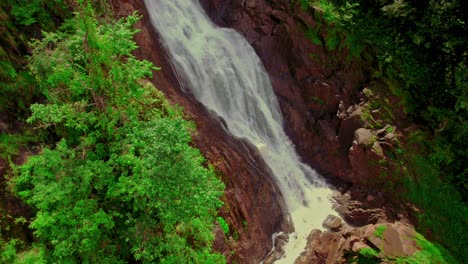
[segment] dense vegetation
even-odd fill
[[[144,81],[156,68],[146,61],[138,61],[130,52],[137,48],[131,37],[137,32],[132,26],[138,19],[137,15],[118,21],[102,15],[108,11],[105,1],[21,0],[0,1],[0,123],[13,123],[0,136],[0,162],[9,163],[8,177],[0,180],[1,194],[19,197],[30,206],[32,216],[22,217],[6,210],[2,196],[0,206],[0,263],[213,263],[224,262],[223,256],[211,252],[212,231],[223,185],[208,167],[200,153],[189,145],[192,125],[183,119],[179,110],[169,105],[153,86]],[[298,0],[303,8],[313,12],[329,26],[324,45],[330,50],[346,47],[355,59],[371,60],[376,72],[374,81],[390,84],[388,89],[404,98],[404,106],[408,114],[421,127],[394,156],[405,191],[398,197],[422,209],[418,228],[425,236],[442,244],[462,263],[468,263],[468,254],[464,254],[468,239],[467,207],[468,185],[466,162],[468,155],[466,118],[468,109],[467,32],[467,2],[462,0],[428,1],[398,0]],[[431,254],[438,246],[420,238],[424,254],[401,263],[417,263],[423,260],[450,261],[450,256]],[[13,160],[26,148],[31,156],[24,165],[16,167]],[[306,32],[317,45],[321,43],[314,28]],[[219,218],[223,231],[229,234],[229,225]],[[376,252],[361,255],[373,259]],[[20,235],[23,228],[30,230]],[[30,37],[37,39],[28,44]]]
[[[30,96],[24,106],[24,115],[28,124],[19,135],[8,135],[11,139],[34,134],[29,140],[43,145],[36,155],[29,157],[25,164],[12,169],[7,183],[12,192],[29,204],[36,214],[31,219],[17,218],[18,222],[28,222],[34,236],[33,243],[6,236],[0,231],[0,262],[7,263],[224,263],[224,256],[212,252],[211,246],[217,210],[221,205],[222,184],[211,169],[206,167],[205,161],[199,151],[190,146],[192,125],[184,120],[179,110],[169,105],[158,91],[144,79],[151,76],[153,70],[158,70],[150,62],[137,60],[131,53],[138,46],[131,40],[136,31],[132,26],[138,19],[137,14],[117,21],[100,17],[88,1],[79,1],[73,8],[74,16],[58,21],[54,15],[43,17],[48,8],[47,1],[32,1],[42,10],[16,15],[17,23],[27,26],[36,23],[53,27],[58,23],[61,29],[50,32],[42,32],[42,37],[31,42],[32,53],[23,72],[28,86],[42,103],[34,103],[34,98]],[[8,84],[16,88],[24,80],[16,77],[16,69],[9,65],[1,69],[9,69]],[[21,1],[11,1],[13,15],[15,7],[28,8]],[[18,150],[13,147],[10,155],[18,154]]]
[[[406,145],[401,147],[394,158],[394,163],[398,169],[405,192],[398,194],[399,198],[413,203],[423,210],[419,216],[419,230],[430,238],[443,244],[463,263],[468,262],[468,256],[465,248],[468,243],[468,208],[466,203],[468,195],[468,182],[466,162],[468,158],[468,126],[466,120],[468,113],[468,51],[467,2],[460,0],[437,1],[383,0],[358,0],[354,1],[336,0],[300,0],[302,7],[316,14],[316,18],[331,26],[325,37],[326,47],[331,50],[345,48],[353,58],[373,62],[375,74],[372,81],[386,84],[389,91],[403,98],[405,111],[421,129],[410,135]],[[316,44],[320,44],[316,29],[310,28],[307,33]],[[401,191],[401,188],[388,191]]]

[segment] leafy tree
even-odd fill
[[[212,230],[217,210],[221,205],[222,184],[211,169],[204,166],[205,161],[199,151],[190,146],[192,125],[183,119],[180,111],[170,106],[153,86],[142,81],[156,69],[150,62],[137,60],[131,53],[137,46],[131,39],[137,31],[131,27],[139,19],[136,14],[116,22],[100,23],[89,3],[82,3],[74,18],[66,21],[59,32],[44,33],[44,38],[33,43],[34,50],[30,60],[30,69],[48,103],[31,105],[32,116],[27,120],[39,129],[52,132],[49,143],[59,139],[54,148],[44,148],[41,154],[32,157],[20,168],[11,185],[18,195],[38,211],[30,226],[38,240],[36,247],[24,254],[30,259],[42,260],[48,263],[123,263],[136,261],[146,263],[224,263],[223,255],[212,253],[211,246],[213,238]]]

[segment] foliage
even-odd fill
[[[432,0],[423,2],[404,0],[386,1],[360,0],[356,1],[336,0],[303,0],[301,6],[314,10],[320,22],[328,24],[332,31],[345,33],[345,43],[351,54],[375,63],[377,73],[371,81],[379,83],[387,81],[393,93],[403,97],[404,107],[408,114],[429,133],[411,146],[405,146],[404,152],[396,154],[405,191],[401,196],[403,200],[413,203],[424,211],[419,217],[419,230],[445,246],[463,262],[467,262],[467,255],[461,253],[468,242],[466,226],[468,183],[466,163],[468,159],[468,126],[466,121],[468,96],[466,87],[468,83],[467,54],[468,39],[464,37],[468,32],[466,13],[466,1],[455,0],[441,1]],[[327,34],[323,43],[335,43],[334,36]],[[364,49],[370,54],[374,54],[372,59],[361,57]],[[374,121],[367,108],[364,118]],[[369,105],[371,110],[376,102],[372,100]],[[375,122],[370,122],[379,128],[381,126]]]
[[[0,92],[0,111],[6,113],[13,118],[25,116],[28,111],[29,104],[32,99],[37,93],[34,92],[30,80],[29,75],[22,70],[22,66],[25,64],[25,60],[21,58],[21,54],[25,48],[26,44],[25,38],[21,31],[17,26],[14,19],[9,13],[9,7],[8,2],[0,2]]]
[[[221,227],[225,235],[229,235],[230,231],[229,226],[225,220],[221,217],[217,217],[217,220]]]
[[[360,249],[357,255],[355,255],[347,260],[351,262],[351,263],[368,264],[380,263],[378,256],[379,252],[373,248],[365,247],[361,249]]]
[[[379,263],[383,262],[388,263],[409,264],[430,263],[437,263],[441,264],[448,263],[457,263],[444,248],[436,244],[434,244],[425,239],[421,234],[415,233],[414,239],[420,249],[413,254],[408,256],[394,258],[390,256],[386,256],[379,250],[367,247],[361,249],[357,255],[353,254],[350,256],[348,256],[348,261],[352,263],[358,263],[362,264],[369,263]]]
[[[29,26],[36,23],[40,24],[42,28],[51,29],[55,27],[54,19],[67,17],[70,12],[69,8],[66,6],[63,0],[8,0],[8,1],[12,7],[11,12],[20,25]]]
[[[448,253],[447,251],[440,246],[432,243],[427,240],[420,234],[416,233],[415,239],[418,246],[422,249],[407,257],[403,257],[396,259],[395,263],[402,264],[408,264],[431,263],[457,263]]]
[[[0,134],[0,158],[5,159],[7,159],[12,156],[18,155],[21,146],[27,146],[29,142],[33,142],[37,140],[37,135],[32,135],[31,133],[27,133],[25,134]]]
[[[369,45],[375,48],[381,68],[389,78],[399,80],[403,87],[406,105],[409,114],[413,116],[415,121],[428,125],[435,132],[434,153],[443,147],[450,156],[441,156],[436,154],[439,159],[435,161],[447,179],[457,186],[462,193],[464,197],[468,197],[468,181],[466,175],[466,169],[463,161],[468,159],[467,146],[468,126],[466,121],[468,96],[466,88],[468,77],[467,63],[468,55],[466,51],[468,40],[462,36],[467,35],[468,31],[466,16],[462,10],[466,10],[466,2],[457,0],[443,1],[428,1],[424,3],[417,3],[413,1],[376,1],[363,0],[357,1],[352,5],[345,1],[339,0],[334,0],[336,11],[340,14],[335,21],[351,35],[361,40],[362,45]]]
[[[371,248],[367,247],[363,248],[359,251],[359,255],[360,254],[365,257],[368,258],[376,257],[378,254],[379,253],[375,250]]]
[[[222,255],[211,253],[212,231],[217,209],[221,204],[222,184],[212,170],[203,166],[205,161],[199,151],[191,147],[190,124],[184,121],[179,111],[167,104],[160,93],[151,85],[145,85],[142,79],[150,75],[155,68],[149,62],[137,60],[131,53],[137,46],[131,39],[137,31],[131,27],[139,18],[135,15],[115,22],[100,24],[90,4],[81,4],[76,16],[63,24],[61,31],[45,33],[43,39],[34,41],[29,68],[48,103],[31,105],[32,116],[27,120],[41,130],[52,132],[48,142],[60,139],[53,148],[44,148],[40,155],[30,157],[24,165],[18,168],[18,175],[12,179],[11,186],[20,197],[38,211],[31,224],[37,243],[31,250],[18,255],[24,262],[71,263],[122,263],[138,261],[144,263],[215,263],[224,262]]]
[[[440,171],[434,163],[422,154],[416,154],[412,151],[407,151],[398,158],[407,162],[402,168],[404,182],[404,186],[407,191],[402,196],[424,210],[419,216],[419,230],[426,234],[432,234],[432,239],[441,243],[449,249],[453,255],[457,256],[462,262],[466,260],[467,256],[459,253],[464,251],[468,238],[468,222],[466,216],[468,213],[468,207],[463,203],[459,192],[451,185],[443,181],[440,176]],[[423,145],[419,141],[418,145]],[[421,140],[425,139],[422,136]]]
[[[385,225],[380,225],[375,229],[374,234],[375,236],[380,238],[383,239],[383,235],[387,228]]]
[[[19,241],[15,239],[11,239],[11,240],[6,243],[5,244],[2,240],[0,243],[0,263],[13,263],[16,259],[16,249],[15,247],[18,242]]]

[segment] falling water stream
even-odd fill
[[[174,66],[183,89],[191,93],[208,108],[224,119],[231,134],[239,138],[245,139],[258,148],[261,155],[272,171],[284,198],[295,232],[289,235],[289,241],[285,248],[285,255],[275,263],[293,263],[305,246],[307,237],[312,229],[322,229],[321,224],[328,214],[336,214],[332,209],[331,195],[332,191],[318,174],[300,160],[291,141],[283,130],[283,119],[269,78],[262,63],[249,43],[238,33],[232,29],[220,28],[212,23],[197,0],[145,0],[153,26],[157,30]]]

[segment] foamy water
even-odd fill
[[[268,75],[262,63],[249,43],[238,33],[231,29],[219,28],[211,22],[197,0],[145,0],[153,25],[168,52],[183,89],[194,94],[198,100],[225,120],[230,133],[236,137],[245,139],[258,148],[261,155],[272,171],[283,196],[295,228],[286,247],[285,256],[276,262],[291,264],[304,249],[307,237],[312,229],[322,229],[322,223],[328,214],[336,214],[332,209],[331,195],[332,191],[318,174],[307,165],[301,162],[291,141],[284,132],[282,115]]]

